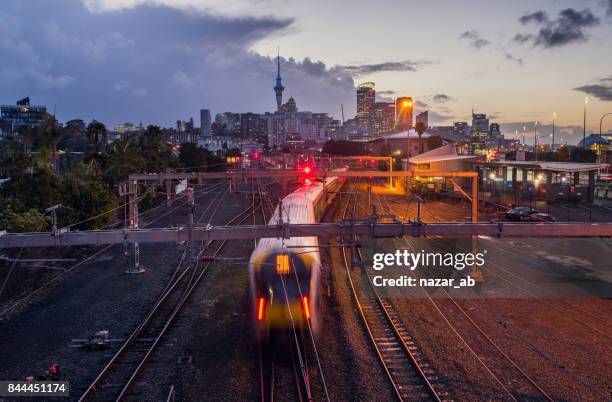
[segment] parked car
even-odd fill
[[[549,214],[545,213],[541,213],[537,212],[526,216],[523,219],[523,221],[528,222],[556,222],[556,221],[555,217]]]
[[[530,215],[533,214],[538,213],[538,211],[532,208],[528,207],[515,207],[506,212],[506,219],[510,220],[511,221],[523,221],[525,217]]]

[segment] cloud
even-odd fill
[[[611,15],[612,17],[612,0],[607,0],[607,6],[606,15],[610,17]]]
[[[533,22],[540,24],[548,21],[548,17],[545,11],[537,11],[536,12],[525,14],[519,18],[519,20],[523,25],[527,25],[528,23]]]
[[[417,108],[428,108],[429,106],[428,104],[418,99],[414,101]]]
[[[477,31],[473,30],[469,30],[462,33],[459,37],[459,39],[464,39],[468,40],[471,47],[478,49],[488,46],[490,43],[489,41],[481,37]]]
[[[390,90],[383,90],[381,91],[377,91],[376,94],[378,95],[387,96],[391,96],[396,94],[396,91]]]
[[[414,61],[407,60],[395,62],[392,61],[372,64],[354,65],[340,65],[333,67],[343,73],[353,76],[361,76],[381,72],[407,72],[405,71],[415,72],[419,68],[431,64],[431,61]]]
[[[450,101],[454,99],[453,98],[447,95],[443,94],[435,94],[433,98],[434,102],[439,103],[445,103]]]
[[[526,14],[518,19],[524,25],[532,23],[539,27],[539,31],[534,34],[524,34],[520,33],[514,36],[513,41],[520,44],[531,42],[533,46],[540,46],[544,48],[551,48],[558,47],[574,43],[584,42],[588,40],[588,36],[584,29],[594,27],[600,23],[599,19],[588,9],[584,9],[580,11],[569,8],[560,11],[555,20],[550,20],[544,11],[538,11],[530,14]]]
[[[457,117],[449,113],[438,112],[430,110],[429,112],[428,110],[428,114],[429,126],[434,125],[431,123],[438,123],[436,124],[452,122]]]
[[[135,2],[129,8],[126,1],[117,1],[121,8],[96,9],[94,13],[79,0],[42,1],[26,9],[21,0],[3,0],[0,18],[0,30],[9,29],[0,35],[0,85],[4,102],[29,96],[36,104],[57,105],[59,120],[68,120],[73,118],[96,119],[111,125],[121,122],[142,120],[144,124],[173,125],[176,120],[197,117],[201,108],[211,109],[213,113],[228,111],[261,113],[276,109],[273,89],[276,67],[274,58],[252,51],[252,45],[262,39],[285,34],[293,28],[293,19],[264,16],[221,15],[161,5],[159,1]],[[355,113],[354,98],[355,81],[345,68],[330,67],[320,61],[309,59],[280,58],[285,99],[293,95],[300,109],[339,114],[340,104],[344,104],[347,117]],[[398,68],[419,67],[418,61],[408,65],[401,61]],[[393,66],[380,63],[388,70]]]
[[[509,61],[516,63],[518,66],[522,66],[523,64],[523,59],[519,58],[516,57],[509,53],[505,53],[505,58]]]
[[[578,87],[573,89],[590,95],[595,97],[603,101],[612,101],[612,75],[599,79],[596,84],[591,84]]]
[[[76,52],[81,53],[94,61],[100,61],[106,58],[109,52],[119,49],[131,47],[135,44],[133,40],[127,38],[119,32],[112,32],[90,40],[84,39],[77,37],[72,37],[62,33],[57,23],[51,22],[46,25],[46,35],[49,46],[53,48],[70,52]]]

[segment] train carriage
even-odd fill
[[[260,240],[252,253],[249,263],[249,277],[252,314],[257,339],[265,339],[271,331],[302,330],[311,328],[314,334],[318,333],[320,325],[319,310],[319,285],[321,264],[317,237],[298,237],[289,239],[265,238]],[[342,180],[336,177],[332,177],[317,181],[309,179],[304,180],[305,184],[282,200],[282,221],[297,224],[316,223],[320,220],[342,184]],[[280,224],[278,205],[268,224],[273,225]]]

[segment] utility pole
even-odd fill
[[[194,263],[194,257],[193,238],[194,216],[194,212],[195,206],[194,199],[193,188],[190,187],[186,189],[190,207],[189,218],[188,245],[187,243],[188,250],[189,264]]]
[[[137,180],[128,180],[127,184],[121,184],[119,187],[119,196],[128,196],[128,217],[126,229],[136,229],[139,227],[138,220],[138,208],[137,185]],[[128,264],[126,272],[130,274],[141,273],[146,270],[140,264],[140,254],[139,243],[134,243],[134,255],[133,266],[130,260],[126,242],[126,257],[128,260]]]
[[[63,205],[57,204],[53,206],[46,209],[45,208],[45,213],[47,213],[51,212],[52,214],[52,229],[51,231],[53,235],[56,235],[58,230],[57,214],[56,210]]]

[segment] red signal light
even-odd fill
[[[308,173],[307,174],[311,173],[311,169],[310,166],[306,166],[304,169],[304,173]]]
[[[259,152],[255,151],[252,153],[252,157],[255,159],[258,159],[260,155]]]

